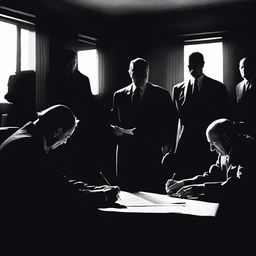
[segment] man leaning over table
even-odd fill
[[[0,190],[2,219],[0,223],[1,230],[5,230],[5,240],[7,244],[8,256],[17,255],[70,255],[74,253],[76,248],[72,242],[77,242],[72,229],[80,227],[84,236],[89,235],[90,225],[94,211],[97,206],[103,206],[107,203],[112,203],[118,199],[119,188],[115,186],[91,186],[81,181],[71,180],[58,170],[55,167],[49,156],[49,151],[53,150],[66,143],[72,135],[76,128],[78,121],[70,109],[63,105],[55,105],[40,112],[37,119],[26,124],[3,142],[0,148],[1,170],[1,183]]]
[[[210,144],[210,150],[218,152],[218,158],[216,164],[212,165],[207,172],[189,179],[178,180],[180,181],[169,179],[166,183],[166,190],[168,194],[182,198],[198,198],[218,202],[221,204],[218,212],[218,219],[216,227],[218,240],[220,244],[215,248],[221,248],[222,251],[217,251],[218,255],[226,255],[227,251],[231,255],[240,255],[251,248],[253,241],[252,239],[255,225],[254,216],[255,192],[254,185],[256,173],[255,138],[251,136],[247,133],[247,127],[245,123],[235,123],[228,119],[218,119],[211,123],[206,130],[206,135],[207,139]]]

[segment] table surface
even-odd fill
[[[138,192],[132,193],[124,191],[121,191],[119,195],[120,199],[116,203],[125,207],[113,207],[99,208],[100,211],[112,212],[129,213],[173,213],[189,215],[200,216],[204,216],[215,217],[218,209],[219,205],[218,203],[214,203],[196,200],[188,199],[182,199],[168,196],[168,195],[152,193],[150,192]]]

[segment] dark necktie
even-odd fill
[[[199,88],[198,81],[199,80],[195,79],[193,87],[193,97],[197,97],[199,94]]]
[[[139,109],[141,105],[141,90],[140,88],[136,88],[133,95],[132,104],[135,110]]]
[[[134,116],[135,125],[137,124],[140,119],[141,107],[141,100],[142,102],[141,95],[141,90],[140,88],[136,88],[133,95],[132,101],[132,105]]]

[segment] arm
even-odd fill
[[[167,180],[165,187],[168,194],[172,194],[175,193],[183,187],[188,186],[202,184],[208,182],[220,182],[224,181],[226,177],[226,173],[225,170],[222,170],[221,163],[221,156],[219,156],[217,160],[216,164],[212,165],[211,166],[208,171],[201,175],[198,175],[192,178],[188,179],[184,179],[179,181],[173,180],[171,179]]]

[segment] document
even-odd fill
[[[130,135],[134,135],[134,132],[133,131],[137,128],[134,128],[126,129],[119,126],[114,125],[110,125],[113,129],[124,134]]]
[[[99,208],[100,211],[132,213],[173,213],[189,215],[200,216],[209,216],[213,217],[216,215],[219,205],[218,203],[212,203],[196,200],[191,200],[171,197],[167,195],[153,193],[147,192],[138,192],[132,193],[124,191],[121,191],[119,195],[120,199],[115,203],[126,206],[126,208],[111,208],[113,207],[105,208]]]

